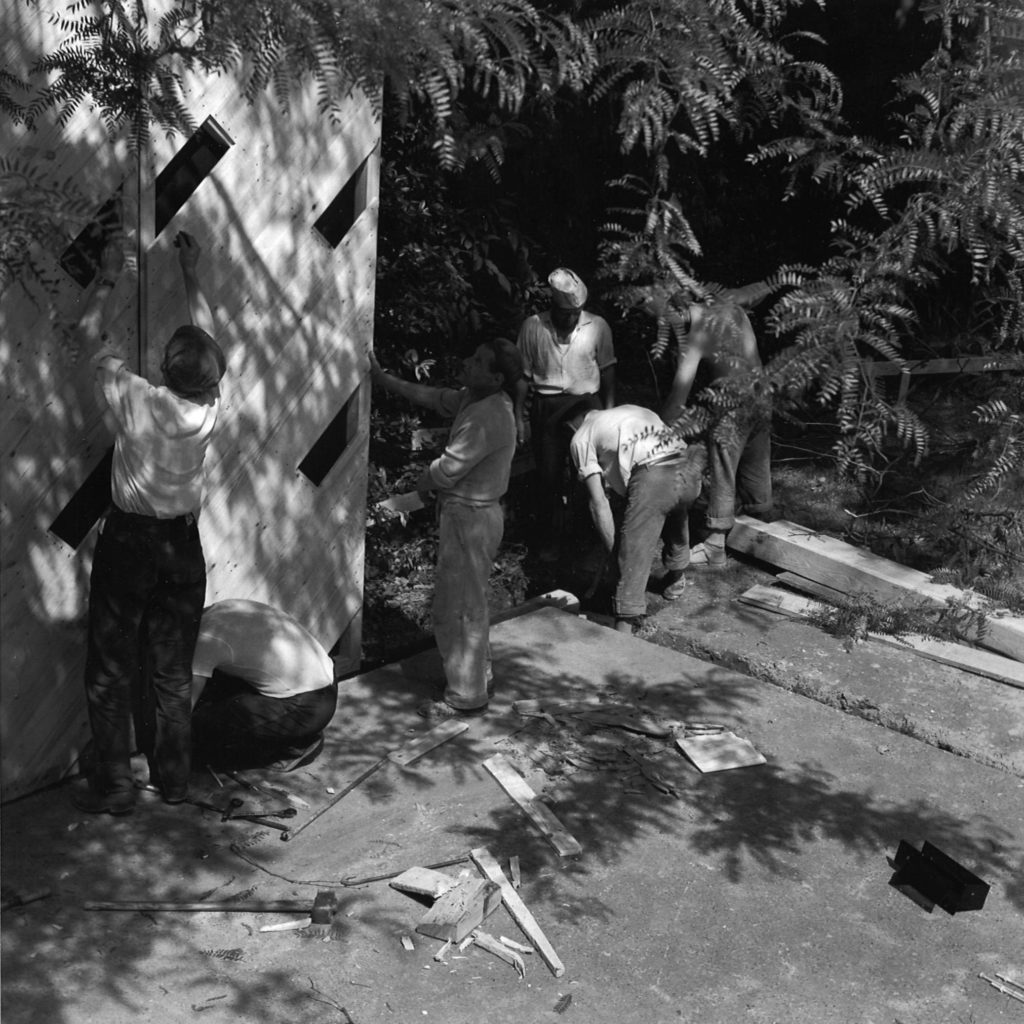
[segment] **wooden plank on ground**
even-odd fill
[[[418,866],[410,868],[390,881],[389,885],[396,890],[436,899],[458,884],[457,879],[436,870]]]
[[[443,941],[460,942],[480,925],[501,904],[501,891],[499,886],[490,880],[467,878],[442,894],[415,928],[417,932]]]
[[[556,977],[562,977],[565,972],[565,967],[529,909],[503,873],[497,861],[486,847],[470,850],[470,857],[487,879],[498,885],[501,893],[502,901],[513,919]]]
[[[561,857],[576,856],[583,852],[577,840],[573,837],[506,758],[500,753],[483,762],[484,767],[488,770],[509,796],[530,818]]]
[[[469,729],[469,722],[456,719],[450,719],[443,722],[422,736],[410,741],[388,755],[390,761],[401,766],[407,766],[431,750],[457,735]]]
[[[815,597],[838,604],[848,599],[849,595],[841,591],[790,572],[779,572],[775,577],[776,581],[784,584],[792,588]]]
[[[945,607],[951,600],[977,608],[985,604],[980,597],[946,584],[933,583],[929,575],[909,568],[837,539],[784,520],[768,523],[739,515],[726,540],[730,548],[845,593],[868,594],[883,602],[901,600],[937,608]],[[985,615],[983,633],[969,637],[982,646],[1024,662],[1024,617],[990,613]]]
[[[871,632],[867,638],[890,646],[909,651],[919,656],[1016,687],[1024,689],[1024,666],[1015,660],[964,645],[915,634],[897,637]],[[746,604],[772,611],[797,619],[803,619],[824,607],[820,602],[772,587],[757,585],[740,595],[739,600]]]

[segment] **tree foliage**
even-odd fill
[[[559,254],[541,253],[528,237],[542,219],[568,215],[537,200],[519,204],[473,184],[481,166],[492,187],[509,163],[530,149],[531,165],[550,178],[572,176],[571,134],[544,153],[545,125],[590,119],[618,139],[599,261],[620,308],[648,315],[654,355],[671,355],[684,336],[686,304],[722,297],[721,239],[739,234],[745,249],[771,251],[765,227],[735,218],[737,181],[754,188],[766,209],[788,204],[795,238],[812,198],[826,214],[828,253],[758,263],[765,296],[757,326],[768,364],[763,380],[781,414],[796,419],[829,415],[838,428],[834,454],[843,468],[877,484],[894,463],[894,448],[919,464],[932,448],[930,425],[870,372],[869,361],[1018,352],[1024,337],[1024,4],[1021,0],[919,0],[901,5],[933,44],[927,58],[892,83],[889,118],[873,137],[848,126],[844,86],[809,15],[825,7],[824,0],[315,0],[175,0],[150,24],[134,0],[112,0],[102,6],[71,0],[63,16],[68,42],[38,62],[50,83],[34,96],[9,74],[0,72],[0,109],[29,122],[47,107],[69,117],[84,101],[96,103],[111,132],[184,131],[192,128],[180,88],[184,70],[238,74],[249,98],[269,89],[286,109],[297,83],[312,80],[326,116],[354,86],[388,107],[385,202],[379,292],[381,337],[444,340],[485,322],[497,328],[533,298],[533,267]],[[930,509],[936,527],[979,528],[969,510],[1002,494],[1024,455],[1024,389],[1018,377],[978,402],[968,484]],[[32,218],[21,218],[18,238],[0,248],[5,264],[15,267],[34,228]],[[8,160],[0,173],[37,199],[46,188]],[[1015,519],[1004,530],[1004,539],[1018,536]],[[53,232],[54,224],[41,216],[38,231]]]

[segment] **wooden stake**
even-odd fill
[[[510,915],[523,932],[556,977],[562,977],[565,972],[565,967],[543,932],[536,920],[519,895],[515,891],[502,871],[497,861],[487,848],[480,847],[470,851],[470,857],[485,877],[499,886],[502,900]]]
[[[576,856],[582,854],[582,848],[579,843],[566,829],[503,755],[497,754],[483,762],[484,767],[489,771],[513,801],[515,801],[541,831],[561,857]]]

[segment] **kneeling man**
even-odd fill
[[[662,559],[668,574],[667,598],[677,597],[690,556],[688,510],[699,494],[707,456],[704,445],[691,446],[670,432],[662,420],[652,411],[634,404],[586,413],[571,439],[571,458],[587,488],[592,519],[608,554],[616,551],[615,526],[606,488],[627,500],[617,547],[618,579],[613,602],[617,631],[629,633],[646,612],[646,586],[659,538],[665,538]]]
[[[192,736],[194,755],[201,763],[232,768],[267,767],[288,770],[313,761],[323,746],[323,731],[335,713],[337,697],[332,661],[323,646],[292,617],[266,604],[234,598],[216,603],[203,610],[193,661],[193,695]]]

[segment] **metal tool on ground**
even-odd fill
[[[311,912],[311,918],[307,933],[312,936],[324,938],[330,934],[334,912],[338,909],[338,902],[336,894],[330,890],[319,890],[316,895]]]
[[[115,901],[88,901],[83,904],[83,909],[91,911],[100,911],[199,912],[289,913],[307,913],[312,914],[316,901],[288,900],[279,900],[257,901],[251,900],[208,902],[203,901],[187,902],[168,900],[117,900]]]
[[[47,898],[51,895],[51,889],[43,889],[22,893],[4,888],[0,905],[0,910],[6,910],[25,906],[34,902]]]
[[[354,789],[388,763],[393,763],[405,767],[442,743],[470,728],[467,721],[449,720],[423,734],[408,741],[401,746],[381,757],[338,793],[325,805],[296,827],[284,830],[281,836],[282,841],[291,841],[321,816],[336,805]]]
[[[392,879],[402,875],[408,868],[401,868],[388,873],[358,878],[350,876],[339,880],[338,884],[348,887],[357,886],[374,882]],[[426,869],[436,869],[462,863],[470,859],[470,855],[468,851],[460,855],[440,862],[418,866]]]

